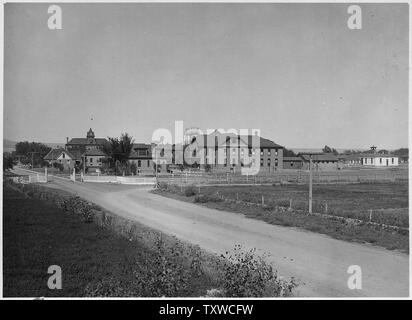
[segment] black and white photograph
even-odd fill
[[[281,2],[3,2],[3,80],[2,253],[2,299],[53,299],[60,298],[117,299],[177,299],[159,306],[154,316],[166,316],[253,315],[254,300],[410,298],[409,231],[409,56],[410,4],[406,2],[351,3]],[[179,305],[180,300],[200,298],[204,306]],[[222,298],[234,300],[229,304],[219,302]]]

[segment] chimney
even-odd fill
[[[69,137],[66,137],[66,143],[65,148],[67,151],[67,146],[69,139]]]

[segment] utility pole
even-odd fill
[[[312,212],[312,155],[310,155],[309,168],[309,214],[313,213]]]
[[[32,160],[32,166],[31,168],[33,171],[34,167],[34,157],[33,157],[35,153],[40,154],[40,152],[30,152],[27,154],[31,154]]]
[[[157,156],[157,150],[155,150],[155,173],[156,185],[156,189],[158,186],[158,171]]]

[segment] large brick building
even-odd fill
[[[191,137],[191,142],[181,148],[185,165],[210,169],[214,171],[227,171],[238,172],[243,168],[259,168],[259,171],[271,172],[279,170],[283,168],[283,147],[270,140],[261,137],[256,135],[238,135],[231,133],[221,133],[217,130],[208,135],[204,134]],[[178,148],[175,144],[173,147],[173,164],[178,164],[182,163],[182,157],[179,155]]]

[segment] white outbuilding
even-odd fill
[[[361,154],[360,159],[361,165],[366,166],[384,167],[397,166],[399,165],[399,157],[395,155],[387,154],[371,153],[369,154]]]

